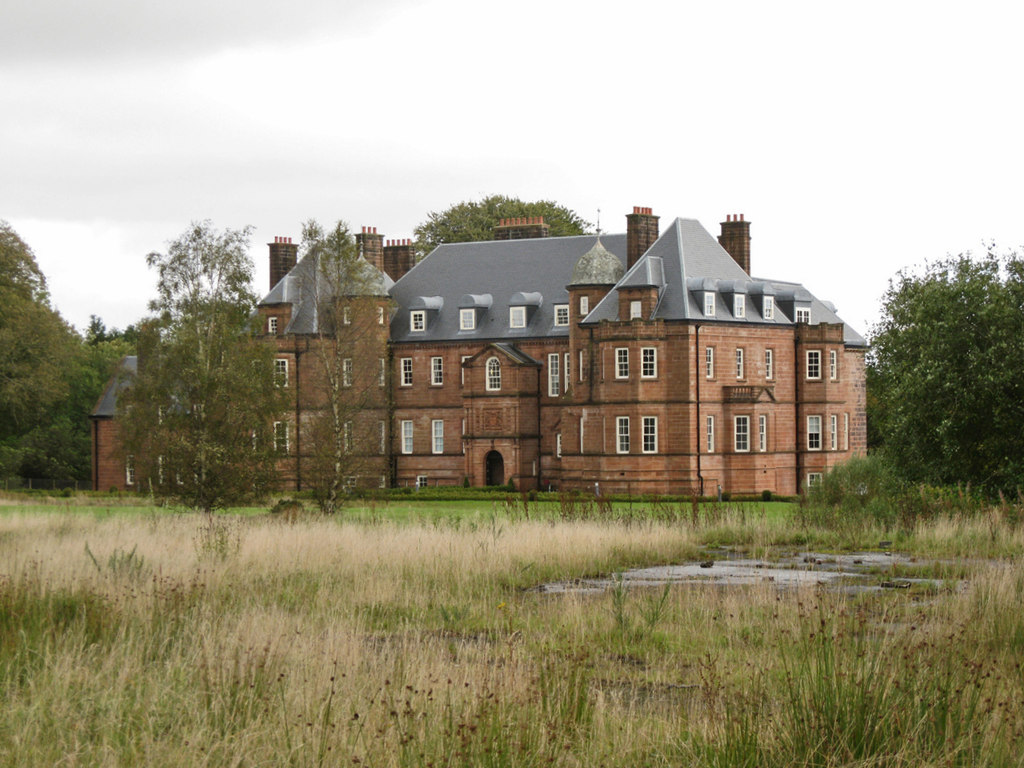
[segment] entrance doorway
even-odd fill
[[[485,463],[486,485],[491,486],[503,485],[505,481],[503,456],[497,451],[492,449],[485,457]]]

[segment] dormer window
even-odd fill
[[[763,297],[763,316],[764,320],[773,320],[775,308],[774,297],[767,295]]]
[[[630,319],[637,319],[642,317],[642,303],[639,299],[630,301],[629,313]]]
[[[526,306],[514,306],[510,308],[510,328],[526,328]]]
[[[425,330],[426,326],[426,312],[423,310],[418,310],[410,312],[410,330],[414,332],[421,332]]]
[[[276,335],[278,332],[278,319],[276,316],[268,317],[268,334],[272,335]]]
[[[733,298],[733,314],[735,318],[745,318],[745,307],[746,303],[744,294],[735,294]]]
[[[476,324],[476,309],[460,309],[460,330],[465,331],[475,330]]]
[[[810,313],[810,308],[795,308],[795,323],[810,323],[811,316]]]
[[[560,304],[554,306],[554,326],[569,326],[569,304]]]
[[[715,315],[715,294],[712,292],[704,292],[704,315],[710,317]]]
[[[585,295],[579,297],[579,302],[580,316],[585,317],[589,312],[589,297]]]

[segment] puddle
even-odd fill
[[[708,584],[727,586],[770,584],[783,588],[821,585],[839,590],[860,592],[894,588],[907,588],[915,584],[941,585],[941,580],[904,578],[898,576],[886,577],[884,570],[911,564],[921,566],[922,562],[897,553],[871,552],[836,554],[800,552],[769,561],[746,558],[711,560],[679,565],[649,567],[626,571],[613,578],[580,579],[539,585],[533,591],[556,593],[599,592],[610,589],[620,577],[623,584],[630,587],[661,586],[668,583]]]

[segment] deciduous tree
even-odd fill
[[[986,489],[1014,492],[1024,485],[1024,297],[1024,260],[1015,252],[999,254],[992,247],[982,257],[960,254],[929,266],[920,274],[902,272],[891,282],[883,300],[883,319],[874,330],[868,380],[873,433],[898,472],[908,480],[939,484],[968,482]]]
[[[333,514],[341,505],[346,487],[353,484],[374,484],[386,471],[386,394],[385,381],[389,314],[388,279],[362,257],[345,223],[339,221],[328,231],[312,219],[304,225],[302,247],[304,256],[296,271],[304,292],[316,306],[310,351],[317,366],[313,376],[323,384],[318,389],[321,400],[311,412],[308,437],[312,468],[308,476],[322,511]]]
[[[544,200],[529,202],[501,195],[491,195],[479,201],[464,201],[454,205],[443,211],[429,213],[428,218],[414,229],[419,253],[426,255],[439,244],[489,240],[493,238],[493,229],[504,218],[543,216],[546,224],[550,225],[549,235],[553,237],[583,234],[592,226],[573,211],[552,201]]]
[[[150,253],[146,262],[158,272],[158,296],[149,306],[155,314],[140,330],[138,372],[119,401],[125,459],[132,465],[138,481],[155,493],[205,512],[256,497],[268,490],[275,476],[275,450],[271,426],[283,407],[282,390],[275,385],[272,350],[255,336],[253,317],[256,299],[252,289],[253,266],[247,252],[250,229],[218,231],[207,221],[196,223],[170,244],[166,253]]]

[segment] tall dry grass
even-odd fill
[[[544,582],[608,574],[630,566],[693,560],[704,541],[732,541],[765,550],[798,534],[785,525],[773,529],[762,520],[721,518],[706,525],[513,521],[492,517],[451,525],[354,524],[312,517],[289,524],[272,519],[156,513],[144,515],[36,515],[26,511],[0,515],[0,763],[8,765],[235,765],[510,766],[557,765],[1007,765],[1019,760],[1024,684],[1019,665],[1024,622],[1017,618],[1024,571],[1019,560],[977,564],[969,581],[929,594],[852,596],[812,589],[782,592],[769,583],[734,590],[704,585],[554,594],[528,589]],[[916,532],[931,549],[952,536],[939,528]],[[991,537],[991,520],[959,533]],[[999,536],[1018,535],[1001,520]]]

